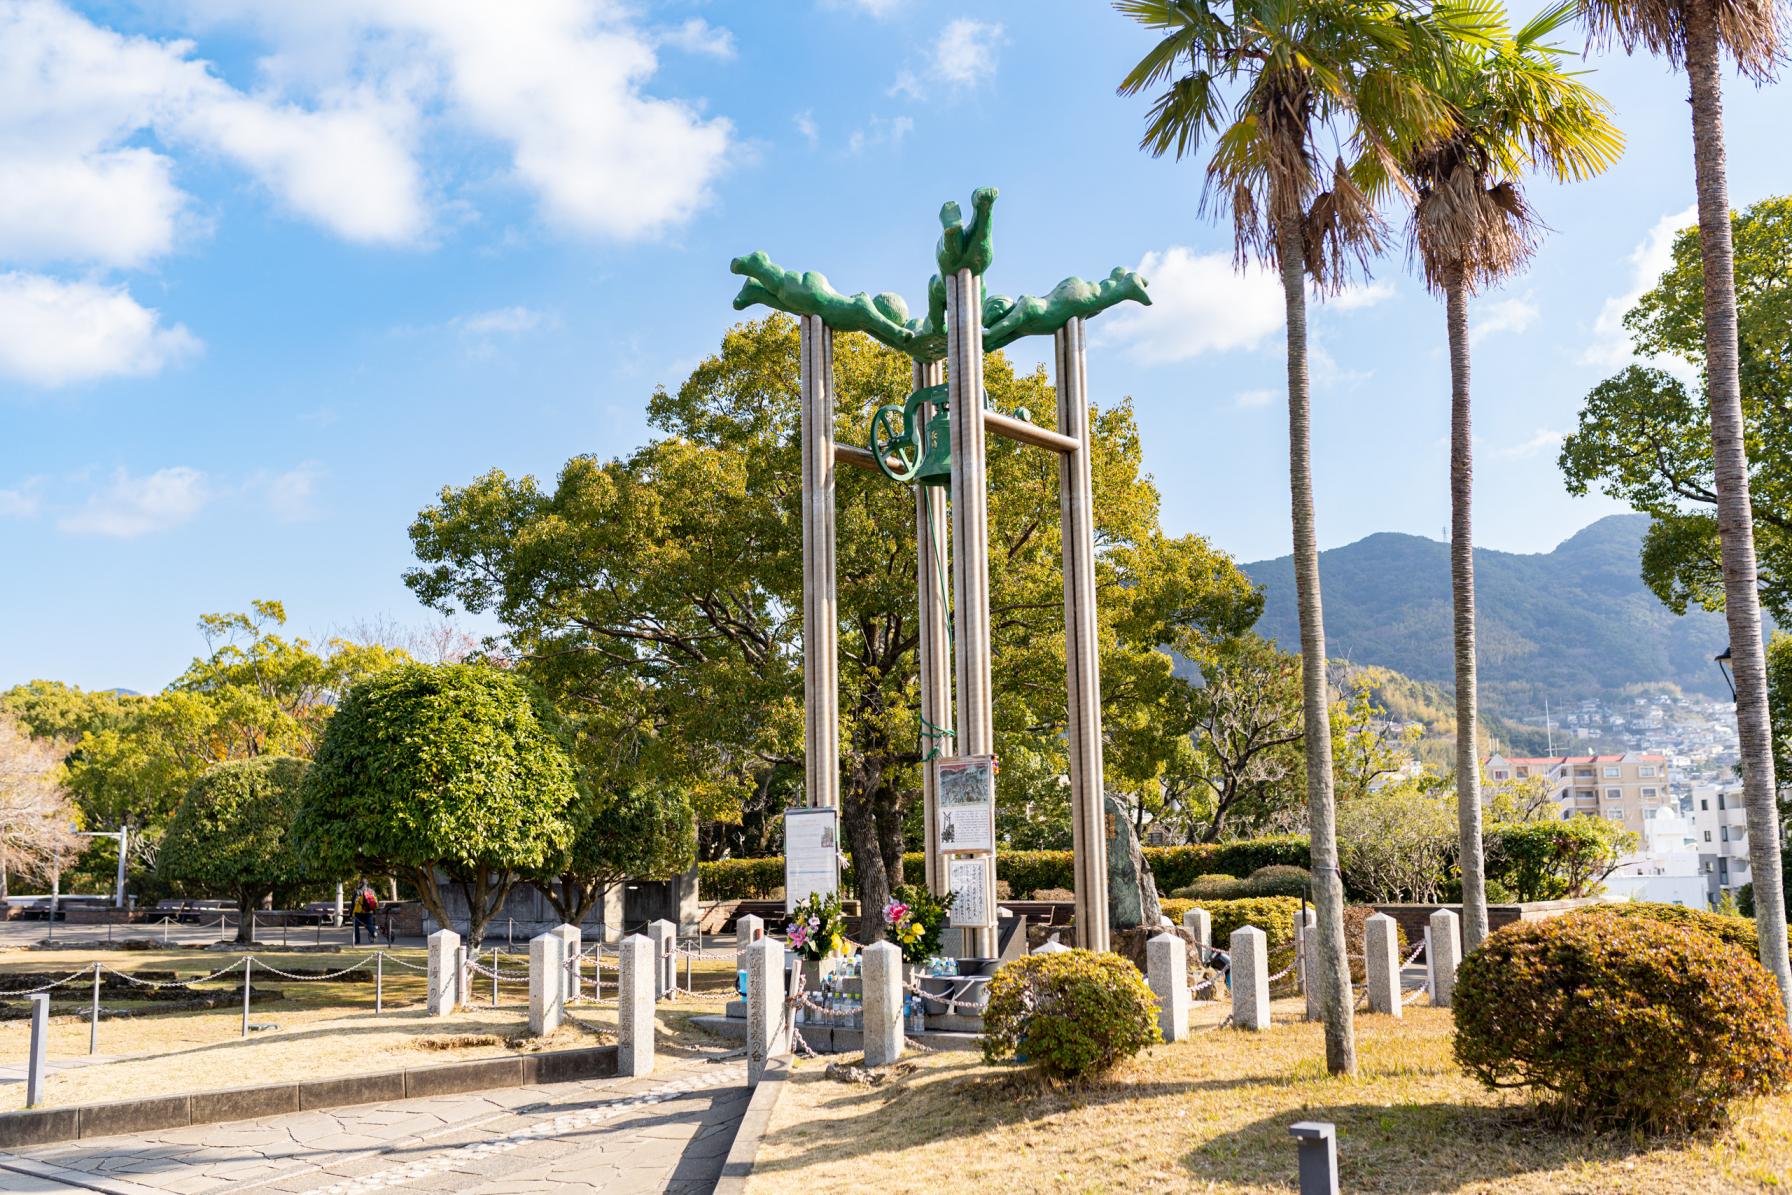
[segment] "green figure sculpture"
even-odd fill
[[[1151,305],[1146,280],[1135,271],[1117,266],[1106,279],[1095,285],[1075,276],[1064,279],[1044,298],[1023,295],[1016,300],[997,295],[987,297],[983,303],[984,347],[986,352],[999,350],[1019,338],[1034,335],[1053,335],[1073,318],[1088,318],[1126,300]]]
[[[926,316],[911,319],[904,298],[892,293],[842,295],[818,271],[796,272],[778,267],[762,250],[731,260],[730,272],[747,277],[732,304],[739,311],[758,304],[799,316],[818,316],[834,332],[862,332],[923,364],[946,357],[946,289],[943,279],[964,268],[981,277],[993,262],[992,208],[999,192],[987,187],[973,191],[971,220],[967,225],[955,200],[945,203],[939,213],[943,231],[935,251],[940,272],[928,279]],[[1064,279],[1043,298],[1023,295],[1014,299],[996,295],[985,297],[980,314],[986,352],[999,350],[1023,336],[1052,335],[1074,318],[1088,318],[1126,300],[1150,305],[1146,280],[1134,271],[1117,267],[1099,284],[1072,277]]]

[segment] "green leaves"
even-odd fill
[[[200,776],[181,799],[161,844],[156,867],[162,876],[199,894],[230,893],[245,909],[267,892],[296,883],[307,874],[307,858],[292,841],[291,829],[299,811],[301,789],[309,766],[301,759],[278,755],[220,763]]]

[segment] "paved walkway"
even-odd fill
[[[698,1195],[714,1187],[748,1097],[742,1062],[662,1061],[659,1074],[641,1079],[610,1079],[470,1093],[63,1144],[0,1154],[0,1192],[100,1191],[113,1195],[206,1195],[213,1192],[325,1193],[342,1195],[391,1190],[520,1195],[525,1192]]]

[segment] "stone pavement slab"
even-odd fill
[[[0,1192],[102,1191],[114,1195],[209,1195],[225,1191],[346,1195],[389,1190],[502,1193],[532,1191],[633,1193],[707,1191],[717,1179],[748,1097],[743,1064],[697,1061],[665,1067],[655,1076],[521,1087],[294,1114],[260,1120],[166,1130],[142,1135],[70,1142],[0,1155]]]

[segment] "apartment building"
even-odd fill
[[[1627,829],[1641,836],[1649,812],[1675,804],[1668,787],[1668,759],[1664,754],[1630,752],[1622,754],[1525,758],[1492,755],[1484,763],[1484,774],[1493,785],[1540,776],[1547,778],[1562,817],[1585,816],[1603,817],[1622,823]]]
[[[1733,894],[1751,879],[1745,810],[1741,785],[1697,784],[1692,789],[1692,817],[1695,842],[1710,904],[1714,908],[1725,891]]]

